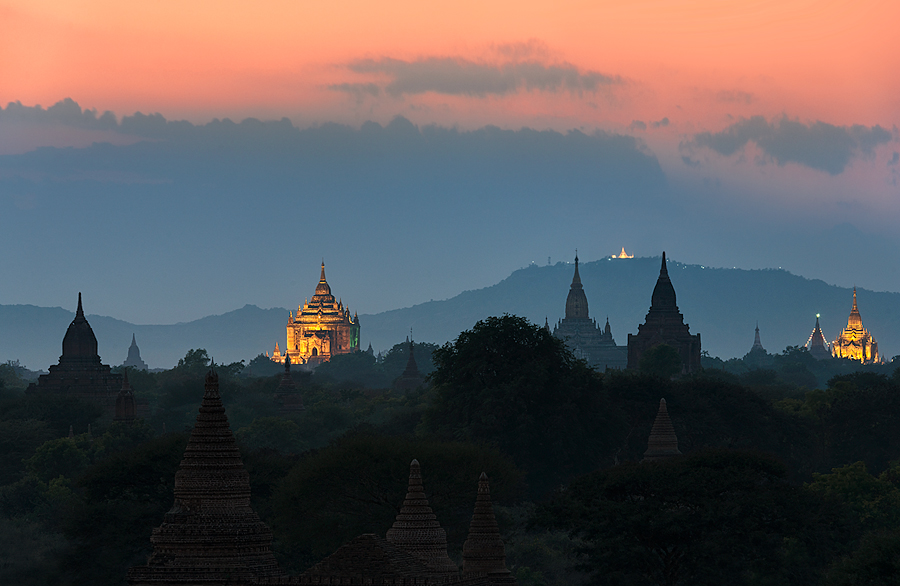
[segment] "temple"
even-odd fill
[[[136,343],[135,335],[133,334],[132,342],[128,350],[127,358],[126,359],[122,366],[133,368],[140,370],[148,370],[148,366],[141,358],[140,351]]]
[[[299,412],[305,409],[300,391],[292,377],[291,372],[291,360],[289,355],[285,355],[284,360],[284,372],[274,395],[274,399],[279,408],[279,412],[286,413]]]
[[[408,347],[408,357],[407,364],[401,376],[396,379],[393,384],[394,388],[400,390],[413,390],[425,385],[425,377],[421,375],[418,369],[414,354],[414,344],[408,337],[407,341]]]
[[[882,362],[878,352],[877,343],[862,323],[862,319],[857,306],[857,292],[854,286],[853,295],[853,302],[847,325],[833,342],[831,348],[833,357],[846,358],[866,364]]]
[[[355,314],[351,316],[350,311],[331,294],[331,289],[325,278],[325,266],[323,261],[321,268],[321,274],[312,299],[298,307],[296,316],[291,312],[286,328],[287,337],[283,355],[277,344],[274,353],[270,358],[277,362],[282,362],[285,355],[289,355],[293,364],[314,367],[336,355],[345,354],[359,350],[360,338],[360,327],[358,318]]]
[[[818,360],[826,360],[832,357],[829,347],[820,327],[819,320],[820,315],[816,313],[816,321],[815,326],[810,336],[805,345],[811,356]]]
[[[699,371],[701,367],[700,360],[701,349],[700,334],[691,335],[688,324],[684,324],[684,319],[676,304],[676,294],[667,271],[665,251],[663,252],[660,273],[651,298],[651,305],[644,324],[640,324],[636,335],[628,334],[627,369],[638,369],[643,353],[660,344],[666,344],[676,349],[681,357],[683,374]]]
[[[607,368],[618,369],[626,368],[627,360],[627,347],[617,346],[614,341],[608,319],[604,329],[600,328],[595,321],[589,317],[588,303],[579,274],[579,261],[576,253],[574,275],[566,301],[564,319],[558,321],[552,332],[553,336],[564,341],[566,345],[578,358],[582,358],[594,367],[603,370]],[[545,321],[545,326],[549,331],[549,325]]]
[[[757,322],[755,330],[754,342],[750,350],[742,359],[745,365],[752,367],[759,368],[770,365],[771,361],[771,358],[761,343],[759,327]]]
[[[174,503],[161,525],[152,531],[153,552],[145,565],[132,567],[128,573],[128,585],[135,586],[252,584],[283,575],[272,552],[272,532],[251,508],[249,474],[245,469],[220,397],[217,372],[211,367],[206,377],[204,394],[197,419],[175,478]]]
[[[93,402],[101,407],[107,417],[112,418],[116,415],[116,402],[123,385],[123,379],[121,374],[112,373],[109,365],[102,364],[98,351],[97,339],[85,317],[82,305],[81,293],[79,293],[76,313],[75,317],[68,327],[62,342],[62,354],[57,365],[50,365],[48,374],[40,375],[37,382],[29,385],[25,392],[34,395],[59,395],[78,398]]]
[[[648,442],[648,448],[644,454],[643,461],[656,461],[670,458],[680,456],[681,452],[678,448],[678,442],[673,425],[667,411],[667,406],[664,398],[660,400],[658,412],[652,427]]]

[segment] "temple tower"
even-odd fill
[[[387,541],[406,550],[420,561],[427,567],[432,578],[440,580],[450,580],[458,578],[458,568],[448,556],[446,533],[441,527],[425,496],[419,462],[414,459],[411,463],[408,490],[406,497],[393,525],[387,532],[386,537]]]
[[[122,422],[131,423],[136,419],[136,407],[134,395],[131,387],[128,381],[127,369],[125,369],[122,387],[116,399],[115,413],[114,420]]]
[[[855,286],[853,292],[853,302],[847,325],[833,342],[831,348],[833,357],[846,358],[866,364],[877,363],[881,361],[878,351],[877,343],[862,323],[862,319],[857,306],[857,294]]]
[[[487,575],[492,583],[497,584],[504,583],[515,584],[516,582],[506,565],[505,548],[494,513],[490,495],[488,476],[483,471],[478,482],[478,489],[473,517],[470,526],[468,537],[463,546],[463,579],[476,575]]]
[[[323,261],[321,268],[320,279],[316,287],[313,297],[298,308],[296,315],[291,313],[286,328],[287,336],[284,354],[290,355],[292,363],[299,365],[306,364],[312,367],[327,361],[333,356],[353,352],[359,350],[360,325],[357,314],[351,315],[350,310],[334,297],[325,276],[325,266]],[[279,362],[283,360],[283,355],[278,352],[276,347],[276,353],[270,358]]]
[[[292,377],[291,372],[291,362],[290,355],[286,354],[284,357],[284,371],[274,395],[275,401],[279,406],[282,412],[296,412],[305,410],[300,391]]]
[[[810,336],[805,345],[811,356],[818,360],[823,360],[830,359],[832,356],[829,346],[821,330],[819,322],[819,314],[816,314],[816,321],[815,326]]]
[[[699,371],[701,367],[700,360],[701,346],[699,334],[691,335],[689,328],[677,306],[675,291],[667,271],[665,251],[663,252],[660,273],[651,298],[651,305],[644,324],[640,324],[636,335],[628,334],[628,353],[627,368],[637,369],[644,352],[660,344],[670,345],[677,350],[682,360],[682,373],[689,373]]]
[[[26,390],[26,394],[45,395],[63,395],[76,397],[93,402],[103,408],[107,417],[111,418],[115,416],[116,401],[123,384],[122,375],[111,372],[111,367],[101,363],[97,340],[84,314],[80,291],[75,317],[68,327],[62,342],[62,354],[57,365],[50,365],[48,374],[40,375],[36,383],[31,383]]]
[[[576,252],[574,274],[565,305],[565,318],[558,321],[552,332],[553,336],[563,341],[576,356],[585,360],[593,367],[601,369],[612,368],[617,369],[624,368],[627,363],[627,347],[616,345],[607,319],[606,329],[601,329],[589,315],[588,303],[579,272],[579,260]],[[549,332],[549,325],[545,320],[545,326]]]
[[[138,370],[148,370],[147,364],[142,360],[139,349],[136,343],[135,335],[133,334],[132,342],[128,350],[127,358],[126,359],[122,366],[134,368]]]
[[[161,525],[152,531],[153,552],[146,565],[132,567],[128,574],[128,583],[132,586],[168,585],[196,585],[221,586],[237,584],[248,584],[283,575],[272,553],[272,533],[251,508],[249,476],[244,467],[221,401],[217,374],[212,367],[206,377],[203,401],[178,471],[175,476],[174,503]]]
[[[648,448],[644,455],[643,461],[654,461],[661,460],[682,455],[678,448],[678,441],[671,421],[667,411],[667,406],[664,398],[660,400],[659,409],[651,430],[648,442]]]
[[[409,339],[407,340],[408,350],[408,358],[406,367],[401,375],[394,383],[394,388],[401,390],[412,390],[421,387],[425,382],[425,378],[420,373],[417,366],[414,355],[414,343]]]

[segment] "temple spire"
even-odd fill
[[[78,300],[76,314],[75,320],[79,320],[77,319],[85,320],[82,304],[82,295],[80,291],[78,294]],[[854,290],[854,301],[855,299],[855,288]],[[855,307],[855,300],[854,305]]]
[[[478,481],[478,488],[474,511],[469,530],[468,537],[463,546],[463,576],[467,577],[476,574],[487,574],[492,577],[508,577],[511,571],[506,567],[505,548],[495,516],[490,496],[489,484],[487,476],[483,471]]]
[[[671,421],[667,411],[666,400],[662,398],[659,405],[659,409],[651,430],[648,442],[648,448],[644,455],[644,461],[652,461],[659,460],[682,455],[678,448],[678,441]]]
[[[663,250],[662,256],[660,272],[657,283],[654,289],[651,300],[651,311],[654,309],[677,309],[675,291],[667,271],[666,254]]]
[[[385,536],[387,541],[402,548],[421,561],[438,580],[454,578],[458,575],[458,569],[448,555],[446,533],[440,526],[425,496],[419,461],[414,459],[410,465],[408,492],[394,523]]]

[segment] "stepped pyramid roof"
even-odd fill
[[[425,496],[419,461],[414,459],[411,463],[408,490],[406,497],[393,525],[386,534],[387,541],[404,549],[421,561],[435,578],[455,579],[458,575],[458,568],[448,556],[446,533],[440,525]]]
[[[682,455],[678,448],[678,441],[670,418],[667,411],[667,406],[664,398],[660,400],[659,409],[653,425],[651,431],[648,443],[648,448],[644,455],[644,461],[654,461]]]
[[[489,482],[486,473],[482,472],[478,482],[478,489],[473,517],[470,525],[468,537],[463,546],[463,577],[473,574],[490,574],[493,582],[497,582],[499,578],[510,575],[510,571],[506,566],[505,547],[500,535],[499,528],[494,513],[490,495]],[[515,580],[510,577],[511,582]]]
[[[250,488],[248,472],[244,468],[219,395],[218,376],[212,366],[206,377],[204,397],[175,480],[173,505],[161,525],[152,531],[153,552],[145,566],[135,566],[129,571],[128,581],[131,586],[167,584],[202,584],[210,585],[246,583],[265,578],[283,575],[272,553],[272,533],[250,506]]]

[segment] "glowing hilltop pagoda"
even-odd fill
[[[292,364],[316,366],[336,355],[345,354],[359,350],[360,328],[358,317],[354,314],[331,294],[331,289],[325,278],[325,266],[323,261],[321,268],[321,275],[312,298],[298,308],[296,316],[291,312],[286,328],[287,334],[286,344],[283,354],[277,344],[271,360],[282,363],[285,355],[289,355]]]
[[[805,345],[811,355],[818,360],[823,360],[831,358],[831,352],[822,332],[819,323],[820,314],[816,314],[816,324],[810,336]]]
[[[625,259],[629,259],[634,258],[634,255],[628,255],[625,250],[622,246],[621,252],[617,255],[612,255],[612,258]]]
[[[857,305],[857,295],[856,290],[854,286],[853,295],[853,303],[847,326],[833,342],[831,350],[834,357],[846,358],[866,364],[881,362],[878,352],[877,343],[863,325]]]

